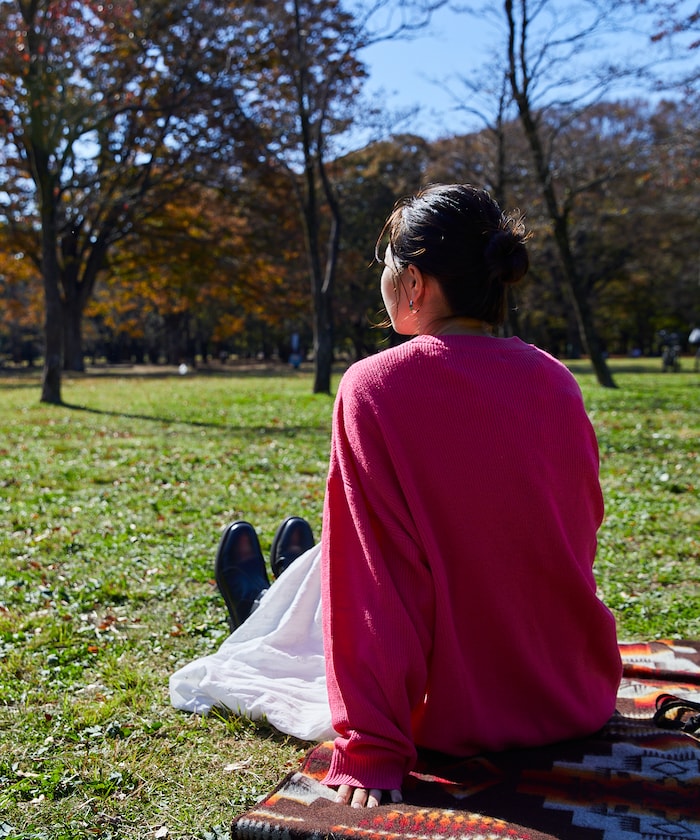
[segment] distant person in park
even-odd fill
[[[254,528],[237,521],[224,532],[217,557],[217,578],[238,634],[264,612],[274,590],[299,586],[291,566],[315,551],[319,556],[322,633],[328,702],[336,739],[326,784],[336,789],[335,802],[361,807],[401,801],[403,779],[414,767],[421,748],[459,756],[546,744],[589,734],[601,727],[614,712],[621,669],[614,618],[597,596],[593,571],[597,534],[603,515],[596,440],[576,380],[562,363],[518,338],[494,335],[505,316],[507,289],[522,279],[529,265],[522,219],[504,214],[487,192],[467,185],[433,185],[397,203],[382,232],[375,252],[383,264],[380,290],[393,329],[410,340],[353,364],[342,377],[336,398],[320,550],[303,518],[286,519],[273,542],[273,567],[280,575],[268,594],[265,568]]]
[[[700,370],[700,327],[694,327],[689,334],[688,341],[691,346],[695,346],[697,347],[694,358],[694,370],[696,371]]]

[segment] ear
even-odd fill
[[[407,278],[407,285],[409,296],[417,306],[421,306],[425,291],[425,279],[423,274],[414,264],[409,264],[406,270]]]

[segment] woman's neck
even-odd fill
[[[434,336],[445,335],[482,335],[492,336],[492,327],[487,323],[478,319],[468,317],[456,316],[454,317],[444,318],[436,321],[426,333]]]

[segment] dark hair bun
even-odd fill
[[[505,285],[518,283],[527,272],[529,267],[529,258],[523,235],[511,220],[507,218],[507,226],[496,231],[491,237],[484,251],[484,261],[491,280]]]

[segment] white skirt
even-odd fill
[[[206,714],[214,707],[222,707],[254,719],[264,718],[280,731],[304,740],[324,741],[334,738],[327,695],[323,647],[320,589],[320,545],[316,545],[294,561],[264,595],[258,608],[223,643],[216,653],[202,657],[182,667],[169,678],[171,704],[176,708],[198,714]]]

